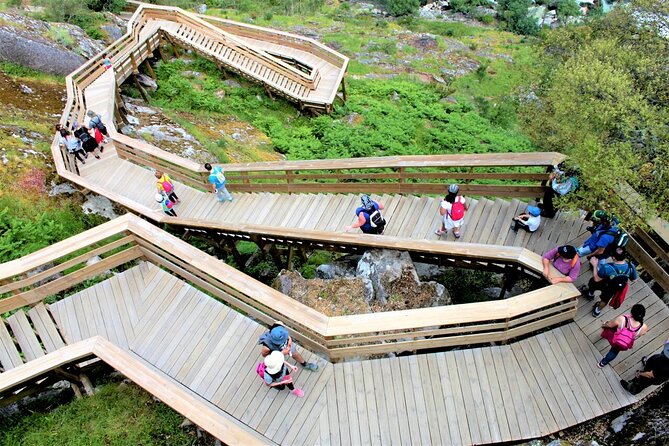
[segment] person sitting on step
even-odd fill
[[[516,232],[517,232],[519,228],[531,233],[536,231],[539,227],[541,220],[541,216],[540,218],[541,211],[538,207],[534,206],[527,206],[527,213],[522,213],[517,216],[513,218],[514,223],[511,224],[511,229]]]

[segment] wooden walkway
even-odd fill
[[[319,364],[320,370],[314,373],[299,369],[294,381],[307,393],[303,399],[265,387],[255,373],[255,365],[261,360],[257,340],[265,328],[149,263],[144,263],[47,307],[68,344],[99,335],[129,351],[271,441],[281,444],[325,445],[357,444],[480,444],[521,440],[547,435],[633,403],[638,399],[622,390],[616,367],[596,368],[602,353],[577,323],[570,323],[510,345],[469,349],[401,357],[347,362],[333,365],[303,350],[306,358]]]

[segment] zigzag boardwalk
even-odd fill
[[[597,369],[600,353],[575,322],[508,345],[478,348],[421,355],[330,364],[305,351],[306,359],[319,363],[320,369],[316,374],[299,370],[295,381],[307,392],[304,400],[265,387],[255,373],[255,366],[260,360],[257,338],[266,329],[151,264],[144,263],[48,307],[69,344],[99,334],[122,346],[246,425],[279,444],[428,444],[475,444],[520,440],[549,434],[630,404],[637,400],[618,386],[619,376],[613,368]]]

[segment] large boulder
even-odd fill
[[[391,250],[369,250],[363,255],[357,266],[356,275],[362,279],[365,285],[366,297],[369,301],[375,300],[384,306],[391,303],[393,308],[416,308],[450,304],[450,299],[443,285],[433,282],[421,282],[409,253]]]
[[[102,41],[90,39],[80,27],[70,24],[50,23],[30,18],[16,13],[2,12],[0,16],[0,60],[19,64],[37,70],[58,75],[67,75],[83,64],[87,59],[102,51],[105,45]]]

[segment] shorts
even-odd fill
[[[463,225],[464,218],[458,219],[460,220],[455,220],[455,221],[450,218],[450,216],[445,216],[443,219],[444,226],[446,230],[450,230],[454,228],[459,228]]]

